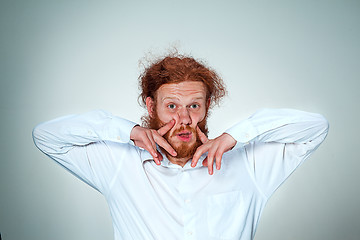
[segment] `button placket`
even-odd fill
[[[196,239],[195,228],[195,213],[191,193],[191,188],[190,184],[192,184],[191,178],[189,172],[186,170],[182,169],[181,174],[180,172],[179,187],[179,191],[181,196],[183,200],[183,208],[184,230],[184,239]]]

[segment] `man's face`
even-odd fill
[[[201,145],[201,143],[197,135],[196,128],[198,125],[201,130],[207,132],[206,125],[206,120],[208,104],[206,97],[206,90],[205,86],[202,82],[194,81],[183,81],[185,82],[166,84],[162,85],[157,91],[155,96],[156,100],[154,104],[155,111],[150,114],[153,127],[159,128],[173,119],[175,120],[175,124],[173,127],[164,137],[175,150],[177,153],[177,158],[191,158],[195,152],[197,147]]]

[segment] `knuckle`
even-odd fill
[[[206,143],[202,145],[198,148],[200,151],[206,151],[207,149],[211,149],[211,145],[210,147],[209,144]]]
[[[209,148],[208,155],[208,156],[213,157],[215,156],[216,151],[211,148],[210,150]]]

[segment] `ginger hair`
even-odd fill
[[[139,77],[139,87],[141,92],[139,98],[144,107],[146,104],[146,98],[151,96],[155,101],[155,93],[163,84],[172,83],[179,83],[185,81],[200,81],[204,83],[206,87],[206,98],[210,100],[210,107],[217,105],[219,105],[220,101],[227,93],[225,85],[222,79],[215,71],[208,67],[203,63],[191,57],[184,56],[177,54],[171,54],[147,66]]]
[[[142,106],[146,106],[146,98],[151,97],[156,103],[156,92],[163,84],[174,83],[179,83],[185,81],[200,81],[204,83],[206,87],[206,99],[210,99],[209,109],[216,105],[219,105],[220,101],[227,93],[225,85],[221,77],[213,70],[200,61],[196,60],[192,57],[180,55],[176,53],[173,53],[161,58],[145,67],[139,78],[139,87],[141,92],[139,98]],[[149,127],[149,116],[142,116],[143,125]]]

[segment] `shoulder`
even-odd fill
[[[141,163],[141,154],[142,150],[138,148],[138,147],[128,143],[120,143],[109,141],[100,141],[98,142],[92,143],[86,146],[87,148],[87,153],[89,158],[98,159],[99,164],[110,164],[114,166],[118,166],[119,164],[123,164],[128,162],[134,164]]]

